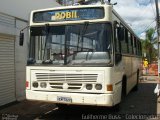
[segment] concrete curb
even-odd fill
[[[139,79],[140,81],[145,80],[152,81],[156,81],[156,80],[158,76],[141,76]]]

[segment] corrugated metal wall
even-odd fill
[[[11,27],[15,27],[15,18],[8,15],[6,15],[2,13],[0,13],[0,24],[3,25]]]
[[[14,50],[15,52],[14,43],[14,38],[13,36],[1,35],[0,33],[0,106],[6,104],[10,102],[15,101],[15,62],[14,62],[15,60],[14,53],[15,55]]]
[[[11,35],[3,34],[0,33],[0,106],[14,101],[16,100],[15,91],[16,87],[15,72],[15,36]],[[14,27],[15,25],[15,19],[12,17],[6,16],[2,14],[0,14],[0,25]]]

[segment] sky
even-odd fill
[[[156,17],[155,0],[111,0],[111,3],[113,3],[117,2],[117,5],[114,5],[114,9],[118,12],[125,21],[133,30],[140,38],[145,39],[145,31],[149,29],[150,28],[156,28],[156,21],[155,23]],[[159,3],[159,8],[160,6],[160,1]]]

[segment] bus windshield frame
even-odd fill
[[[112,62],[112,56],[111,58],[112,52],[112,27],[111,23],[91,23],[87,22],[83,24],[64,25],[54,26],[47,25],[39,27],[31,27],[30,30],[30,48],[28,61],[28,65],[43,65],[72,66],[98,66],[103,67],[110,66]]]

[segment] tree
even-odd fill
[[[142,52],[143,54],[146,53],[146,57],[149,61],[151,64],[151,62],[156,60],[157,56],[157,50],[154,46],[154,45],[156,42],[154,41],[156,41],[154,37],[155,29],[151,28],[147,30],[146,33],[146,39],[144,40],[142,40]]]

